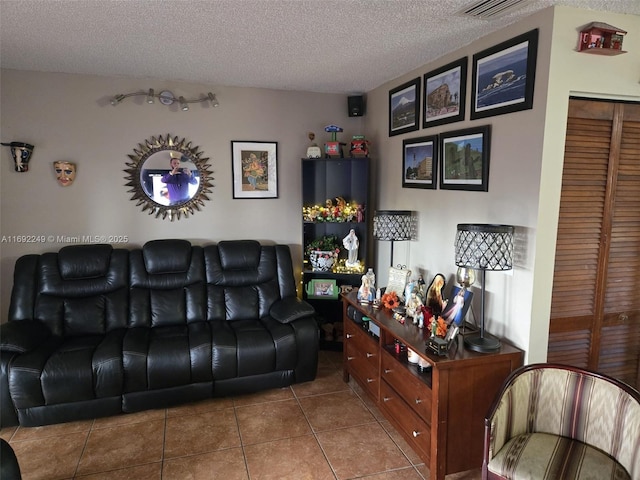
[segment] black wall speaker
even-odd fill
[[[348,96],[348,116],[351,117],[363,116],[365,112],[364,97],[361,95],[357,96]]]

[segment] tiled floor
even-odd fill
[[[32,428],[3,428],[0,433],[14,448],[25,479],[55,480],[59,479],[108,480],[126,479],[145,480],[169,479],[278,480],[342,480],[360,478],[371,480],[417,480],[429,478],[429,470],[352,382],[348,385],[342,381],[342,353],[321,351],[318,376],[315,381],[247,396],[219,399],[162,410],[155,410],[88,421]],[[480,470],[447,476],[447,480],[479,480]]]

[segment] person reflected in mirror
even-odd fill
[[[54,161],[53,164],[57,180],[60,185],[64,187],[71,185],[74,181],[76,176],[76,166],[74,163],[63,161]]]
[[[171,170],[162,177],[161,181],[167,185],[169,199],[172,204],[180,203],[190,199],[189,189],[189,185],[197,185],[197,180],[189,168],[180,168],[181,160],[187,160],[178,152],[170,151],[170,164]]]

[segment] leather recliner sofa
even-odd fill
[[[203,247],[177,240],[154,240],[137,249],[118,249],[106,244],[66,246],[58,252],[22,256],[16,262],[8,323],[0,325],[0,425],[36,426],[158,408],[219,396],[247,393],[315,379],[318,357],[318,328],[312,307],[297,297],[290,251],[287,245],[264,245],[252,240],[224,241]]]

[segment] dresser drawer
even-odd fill
[[[390,416],[399,424],[401,429],[409,439],[409,443],[417,450],[423,460],[427,462],[430,457],[430,439],[431,435],[430,428],[398,394],[395,390],[384,381],[380,381],[380,404],[384,412]]]
[[[354,342],[346,341],[344,346],[345,350],[345,360],[347,369],[372,396],[373,398],[377,399],[378,395],[379,379],[378,354],[360,350],[358,345]]]
[[[432,399],[432,391],[428,386],[409,371],[406,366],[402,364],[390,354],[383,350],[382,355],[381,376],[411,407],[429,426],[431,423]]]

